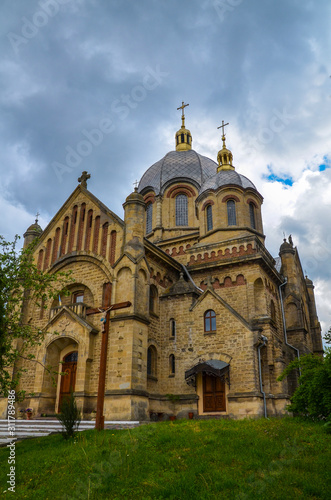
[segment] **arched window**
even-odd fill
[[[208,205],[206,208],[207,227],[207,231],[209,231],[213,229],[213,225],[212,210],[212,205]]]
[[[98,253],[99,239],[100,220],[100,216],[96,216],[95,221],[94,231],[93,242],[93,251],[94,253]]]
[[[233,200],[228,200],[227,203],[227,208],[228,224],[229,226],[234,225],[236,225],[236,214],[235,201]]]
[[[58,257],[58,252],[60,236],[60,230],[59,226],[56,230],[54,239],[52,255],[52,265]]]
[[[72,299],[73,299],[73,303],[84,303],[84,291],[79,291],[74,293]]]
[[[254,229],[256,229],[255,212],[255,207],[253,203],[249,203],[250,222],[251,227]]]
[[[146,208],[146,234],[150,233],[152,230],[152,224],[153,208],[153,204],[151,203],[149,203]]]
[[[106,257],[107,248],[108,230],[108,222],[105,222],[102,227],[101,246],[101,255],[104,257]]]
[[[50,237],[47,242],[46,249],[45,259],[44,264],[44,271],[49,265],[49,264],[51,253],[52,240]]]
[[[175,338],[176,334],[176,321],[174,319],[170,319],[170,337],[171,337]]]
[[[77,362],[78,360],[78,351],[74,351],[68,354],[63,358],[63,362],[67,363],[70,362]]]
[[[254,295],[255,309],[255,313],[258,315],[265,314],[266,305],[265,298],[265,294],[263,282],[261,278],[257,278],[254,283]]]
[[[92,229],[93,215],[93,211],[91,208],[88,212],[88,215],[86,223],[86,229],[85,246],[85,250],[89,251],[90,249],[90,245]]]
[[[154,286],[156,285],[151,285],[150,288],[150,293],[149,308],[150,312],[154,313],[155,315],[157,312],[157,301],[158,295],[157,288]]]
[[[188,200],[186,195],[184,194],[179,194],[176,198],[176,226],[187,226],[188,224]]]
[[[114,229],[111,233],[111,240],[110,249],[109,260],[111,265],[113,265],[115,261],[116,242],[117,233]]]
[[[147,375],[152,376],[156,376],[157,374],[157,352],[155,347],[151,345],[148,349],[147,354]]]
[[[42,264],[43,260],[44,250],[42,249],[39,251],[37,267],[39,271],[40,270],[42,269]]]
[[[77,239],[77,249],[79,252],[82,248],[83,233],[84,229],[84,224],[86,208],[86,204],[84,203],[82,203],[80,211],[79,223]]]
[[[71,221],[70,232],[68,249],[68,253],[72,252],[73,250],[74,243],[74,239],[76,227],[77,219],[78,207],[76,204],[73,208]]]
[[[214,311],[212,310],[207,310],[204,316],[204,331],[207,332],[215,332],[216,330],[216,315]]]
[[[62,241],[60,251],[60,256],[65,255],[66,251],[66,247],[68,236],[69,221],[69,217],[67,215],[64,220],[63,224]]]
[[[174,375],[175,373],[175,357],[172,353],[169,357],[169,373],[170,375]]]

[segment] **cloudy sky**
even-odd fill
[[[0,233],[11,240],[16,233],[22,234],[33,221],[38,210],[43,229],[77,185],[77,179],[83,169],[91,173],[88,188],[119,216],[123,216],[122,203],[144,171],[174,147],[174,134],[180,125],[180,113],[176,109],[184,99],[189,106],[186,110],[186,123],[193,136],[193,149],[216,160],[221,143],[218,127],[223,120],[230,123],[227,129],[227,145],[232,150],[237,171],[249,177],[264,197],[263,213],[267,248],[276,257],[284,234],[291,234],[298,247],[304,270],[314,280],[319,314],[324,332],[331,324],[331,135],[330,118],[331,96],[331,2],[327,0],[195,0],[1,0],[0,70],[1,102],[0,129],[0,206],[1,210]]]

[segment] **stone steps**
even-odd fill
[[[33,420],[17,420],[8,422],[7,420],[0,420],[0,446],[3,446],[12,441],[13,439],[18,440],[34,437],[43,437],[55,432],[62,432],[62,425],[58,420],[48,419],[35,419]],[[107,421],[105,423],[105,429],[120,429],[137,427],[140,423],[137,421]],[[79,431],[94,429],[95,425],[95,420],[82,420],[79,426]],[[15,427],[15,431],[9,436],[8,426]]]
[[[227,415],[200,415],[195,417],[196,420],[230,420],[230,417]]]

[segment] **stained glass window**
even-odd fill
[[[236,225],[236,214],[235,201],[233,200],[229,200],[227,203],[228,224],[229,226],[234,225]]]
[[[206,209],[207,225],[207,231],[209,231],[213,229],[212,209],[212,208],[211,204],[210,206],[209,204]]]
[[[153,205],[154,204],[150,203],[147,205],[146,212],[146,234],[150,233],[152,230],[152,221],[153,209]]]
[[[66,355],[63,360],[65,362],[77,362],[78,358],[78,351],[74,351]]]
[[[176,226],[187,226],[188,224],[188,203],[187,196],[184,194],[179,194],[176,198]]]
[[[250,223],[252,228],[255,229],[256,229],[255,214],[255,208],[253,203],[251,203],[249,204],[250,218]]]

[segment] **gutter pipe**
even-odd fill
[[[263,396],[264,412],[264,417],[267,418],[266,396],[263,388],[262,379],[261,360],[260,349],[266,345],[268,341],[267,337],[263,335],[261,335],[261,341],[263,342],[258,345],[258,360],[259,370],[260,388],[260,392],[261,392]]]

